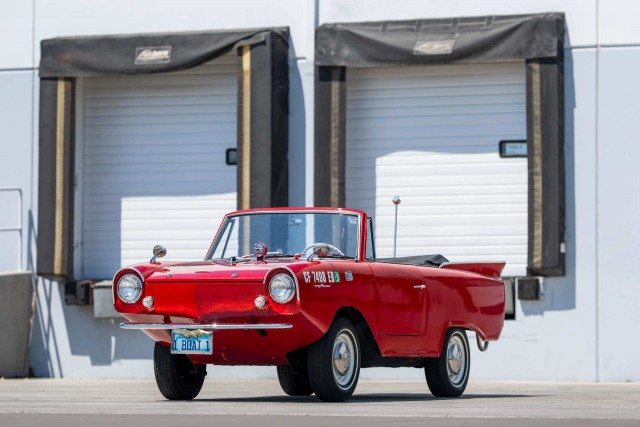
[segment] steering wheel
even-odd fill
[[[328,246],[330,250],[329,253],[331,255],[345,256],[345,255],[341,250],[334,246],[330,244],[326,243],[322,243],[318,242],[319,243],[314,243],[310,245],[304,249],[303,254],[308,257],[309,256],[313,254],[313,251],[310,252],[314,246],[321,245]]]

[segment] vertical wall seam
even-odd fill
[[[29,198],[28,221],[25,222],[29,225],[27,229],[26,238],[22,237],[21,242],[22,247],[20,249],[25,255],[23,264],[19,267],[31,272],[32,279],[31,280],[32,286],[31,313],[29,324],[28,349],[31,348],[34,321],[36,317],[38,296],[38,278],[36,274],[36,265],[32,262],[33,256],[31,249],[31,228],[34,205],[37,192],[34,176],[35,176],[36,136],[35,128],[36,124],[35,119],[36,109],[35,111],[36,98],[35,94],[36,80],[36,35],[35,27],[36,23],[36,1],[32,0],[32,59],[31,68],[34,72],[31,76],[31,130],[30,134],[31,138],[30,167]],[[30,361],[30,351],[27,352],[24,362],[23,371],[27,371]],[[25,224],[24,218],[21,218],[22,224]]]
[[[241,209],[250,209],[250,193],[251,185],[250,181],[251,161],[250,151],[251,147],[251,45],[242,46],[242,143],[242,188]]]
[[[37,70],[36,62],[36,33],[35,29],[36,21],[36,5],[35,0],[32,0],[32,58],[31,69],[34,73],[31,76],[31,137],[30,176],[29,189],[30,193],[29,198],[29,215],[33,215],[33,210],[36,196],[38,192],[36,188],[36,181],[34,180],[35,172],[36,135],[35,128],[36,124],[35,120],[36,112],[36,98],[35,94]],[[33,271],[35,279],[36,266],[31,262],[30,251],[21,246],[20,250],[28,256],[23,257],[26,261],[22,268]],[[26,240],[26,247],[30,249],[31,230],[29,226],[26,235],[26,239],[22,238],[22,245],[24,246]],[[31,221],[25,221],[22,217],[23,223],[31,224]],[[34,280],[34,290],[36,282]]]
[[[598,225],[599,193],[598,189],[599,183],[599,166],[598,168],[599,136],[599,61],[600,51],[599,28],[599,0],[596,0],[596,10],[595,25],[596,29],[595,74],[595,175],[595,233],[595,317],[595,377],[596,381],[600,382],[600,349],[599,340],[600,336],[599,307],[599,229]]]
[[[64,148],[65,94],[65,80],[59,77],[57,87],[56,133],[56,146],[55,199],[55,223],[54,246],[54,274],[59,276],[62,272],[63,229],[64,191]]]
[[[339,207],[340,203],[339,197],[340,193],[339,146],[340,107],[340,69],[334,66],[332,70],[331,93],[331,104],[330,145],[330,199],[331,207]]]

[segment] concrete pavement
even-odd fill
[[[536,426],[548,425],[571,426],[640,426],[640,384],[616,383],[471,382],[461,399],[437,399],[430,395],[424,381],[361,381],[353,397],[346,403],[322,403],[314,397],[294,398],[284,395],[276,380],[208,380],[197,399],[190,402],[168,402],[160,394],[153,380],[75,380],[27,379],[23,380],[0,380],[0,426],[111,425],[193,426],[198,425],[271,425],[275,426],[290,425],[411,425]]]

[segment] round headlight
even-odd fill
[[[295,284],[291,276],[287,274],[280,273],[273,276],[270,281],[269,286],[269,293],[273,300],[278,303],[283,304],[288,302],[292,299],[295,294]]]
[[[117,290],[118,296],[124,303],[131,304],[136,302],[140,298],[142,291],[142,283],[139,277],[133,274],[126,274],[120,278],[117,284]]]

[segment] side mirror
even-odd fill
[[[152,263],[156,262],[156,258],[160,258],[165,256],[167,252],[166,248],[164,246],[160,245],[156,245],[153,249],[153,256],[150,261],[150,263]]]

